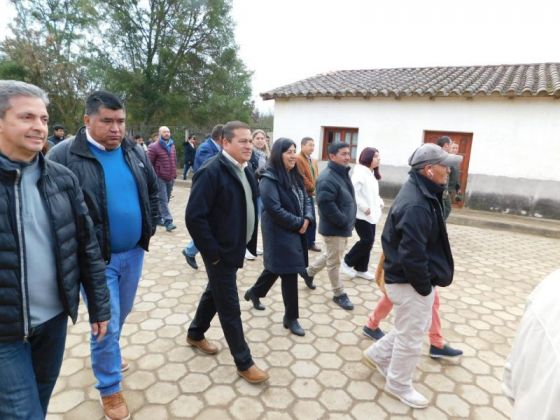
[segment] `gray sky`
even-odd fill
[[[258,96],[261,92],[317,74],[333,70],[396,67],[534,63],[539,62],[560,62],[560,49],[557,45],[557,19],[560,14],[560,2],[552,0],[471,0],[465,1],[437,0],[233,0],[233,17],[236,23],[235,33],[241,57],[253,74],[253,93],[257,106],[264,111],[272,109],[273,101],[262,102]],[[0,0],[0,36],[4,35],[6,26],[14,16],[7,0]]]

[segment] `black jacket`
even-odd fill
[[[185,219],[187,228],[197,248],[207,263],[211,263],[220,260],[229,266],[242,268],[246,249],[256,255],[256,245],[258,230],[258,216],[256,204],[257,185],[251,170],[247,165],[245,173],[251,185],[255,215],[255,222],[253,234],[249,244],[246,243],[246,202],[244,189],[242,183],[231,164],[221,151],[195,172],[192,187],[187,205]]]
[[[189,142],[187,140],[184,144],[184,163],[186,164],[193,165],[194,163],[195,156],[196,152],[196,148]]]
[[[304,202],[304,210],[303,215],[297,197],[293,191],[280,184],[274,169],[270,168],[262,175],[259,185],[260,193],[263,203],[263,212],[261,216],[261,226],[263,239],[264,257],[264,268],[276,274],[287,274],[304,272],[308,264],[308,256],[306,235],[298,232],[306,219],[313,223],[313,213],[310,199],[302,184],[301,189]]]
[[[437,185],[418,173],[411,171],[410,176],[400,190],[392,205],[387,217],[382,235],[382,245],[385,258],[384,266],[386,283],[410,283],[419,294],[426,296],[431,292],[432,286],[448,286],[452,281],[453,277],[454,265],[446,228],[442,213],[441,198],[444,187]]]
[[[90,216],[94,224],[97,238],[101,247],[103,257],[107,263],[111,255],[106,197],[105,177],[102,167],[89,148],[84,127],[82,127],[75,137],[66,140],[49,151],[47,158],[66,166],[75,174],[80,182],[89,211]],[[130,168],[137,185],[140,199],[140,206],[142,213],[142,233],[139,245],[148,252],[150,238],[155,232],[159,215],[158,192],[156,175],[143,149],[132,141],[123,138],[121,145],[123,149],[125,160]]]
[[[52,230],[56,261],[58,290],[66,314],[76,323],[79,300],[80,285],[83,285],[89,304],[88,308],[91,322],[107,321],[110,317],[109,293],[106,286],[105,267],[95,235],[92,223],[76,177],[67,169],[60,165],[46,160],[39,154],[41,172],[38,187],[45,203]],[[30,323],[30,310],[27,303],[28,289],[25,267],[25,247],[22,242],[25,227],[21,222],[21,193],[20,178],[21,172],[17,165],[8,165],[0,159],[0,342],[22,341],[29,333]]]
[[[329,161],[327,167],[321,173],[317,179],[316,190],[316,199],[319,211],[320,218],[319,225],[319,233],[326,236],[351,237],[355,221],[357,209],[354,190],[349,174],[350,168]]]

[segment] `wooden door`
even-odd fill
[[[454,132],[444,131],[424,131],[424,143],[435,143],[443,135],[450,137],[453,142],[458,144],[459,146],[458,154],[463,156],[463,160],[460,168],[461,174],[460,178],[461,192],[465,197],[466,186],[467,188],[468,172],[472,143],[473,133]],[[464,200],[457,203],[453,203],[453,207],[462,208],[464,205]]]

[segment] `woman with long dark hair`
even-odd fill
[[[378,180],[382,178],[379,171],[380,156],[378,149],[367,147],[360,153],[359,164],[355,165],[353,171],[351,179],[354,187],[357,207],[357,212],[355,226],[356,231],[360,239],[345,256],[341,265],[341,271],[351,277],[357,276],[371,281],[375,278],[368,270],[369,260],[375,237],[376,225],[379,221],[384,203],[379,194]]]
[[[251,300],[255,310],[265,310],[259,299],[265,297],[277,278],[281,276],[282,286],[282,293],[285,309],[283,325],[293,333],[300,336],[306,334],[298,321],[299,316],[297,279],[299,273],[304,272],[308,264],[308,259],[305,232],[313,219],[310,199],[305,190],[302,177],[295,166],[297,158],[295,141],[285,138],[279,138],[273,145],[267,168],[260,181],[259,188],[263,203],[263,212],[261,218],[264,254],[264,270],[259,277],[253,287],[247,290],[244,296],[247,301]]]

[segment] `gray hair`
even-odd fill
[[[45,91],[34,85],[20,81],[10,80],[0,80],[0,118],[4,118],[6,112],[10,107],[9,102],[11,98],[20,96],[31,97],[35,97],[40,99],[44,102],[46,107],[49,103],[49,99]]]

